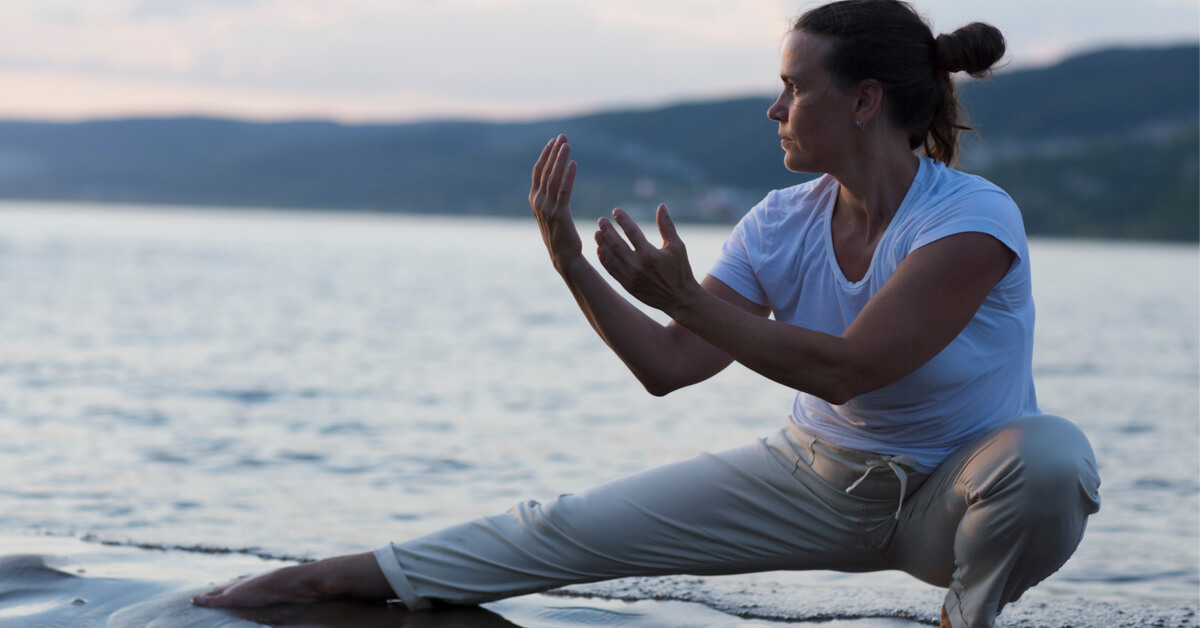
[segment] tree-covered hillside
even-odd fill
[[[764,115],[772,97],[767,96],[613,112],[528,123],[446,121],[388,125],[342,125],[329,122],[258,123],[192,118],[93,121],[73,124],[0,122],[0,198],[339,209],[459,214],[525,215],[529,168],[547,139],[560,131],[571,136],[580,168],[575,207],[580,215],[597,215],[619,205],[640,213],[665,200],[680,219],[733,222],[768,190],[805,180],[783,168],[775,124]],[[1107,50],[1073,58],[1049,68],[998,73],[991,81],[962,83],[961,96],[979,135],[969,140],[961,168],[987,176],[1010,192],[1022,207],[1030,233],[1196,241],[1200,233],[1200,45],[1165,48]]]

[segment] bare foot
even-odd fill
[[[342,598],[350,598],[382,601],[394,596],[371,552],[332,558],[316,562],[281,569],[256,576],[239,578],[193,598],[192,603],[198,606],[215,607],[258,607],[292,603],[309,603]]]
[[[321,595],[314,587],[314,582],[301,571],[304,565],[297,567],[290,567],[254,576],[243,576],[192,599],[192,603],[199,606],[220,607],[257,607],[288,603],[309,603],[329,599]]]

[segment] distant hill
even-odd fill
[[[979,172],[1007,190],[1021,206],[1030,233],[1107,237],[1196,241],[1200,236],[1200,46],[1144,50],[1106,50],[1070,59],[1050,69],[996,75],[991,81],[963,84],[962,97],[983,142],[974,154],[964,159],[964,168]]]
[[[783,168],[774,123],[765,118],[772,97],[765,96],[520,123],[449,121],[386,125],[344,125],[328,122],[257,123],[197,118],[107,120],[76,123],[0,122],[0,198],[339,209],[456,214],[527,215],[528,170],[547,139],[560,131],[571,136],[581,168],[574,207],[582,215],[597,215],[617,205],[645,213],[659,201],[667,201],[681,219],[732,222],[769,190],[804,180]],[[1072,58],[1052,67],[1001,73],[989,81],[963,83],[960,92],[979,136],[968,144],[961,168],[987,176],[1010,192],[1022,207],[1031,234],[1200,241],[1200,45],[1164,48],[1106,50]]]

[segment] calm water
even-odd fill
[[[660,399],[646,395],[590,330],[550,267],[532,223],[379,216],[6,204],[0,211],[0,532],[44,532],[140,543],[258,549],[280,555],[311,556],[367,549],[530,499],[543,499],[694,453],[740,445],[783,425],[791,393],[736,366],[707,383]],[[1035,371],[1043,410],[1071,417],[1089,433],[1100,461],[1104,504],[1075,558],[1036,591],[1041,595],[1195,604],[1200,584],[1200,427],[1198,345],[1200,290],[1197,247],[1039,240],[1032,244],[1039,323]],[[853,582],[926,589],[903,575],[766,574],[738,582]],[[698,272],[707,268],[727,229],[681,227]]]

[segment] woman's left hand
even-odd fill
[[[663,247],[657,247],[650,243],[634,220],[622,209],[615,209],[612,214],[616,224],[606,218],[601,218],[595,236],[599,261],[611,276],[636,298],[649,306],[666,311],[686,304],[696,292],[704,290],[696,280],[687,257],[686,248],[676,230],[665,205],[659,205],[656,216],[659,231],[663,238]],[[625,239],[617,230],[617,224],[624,233]]]

